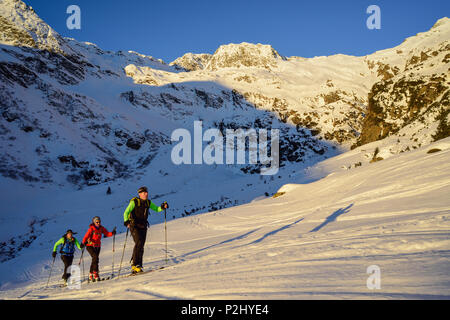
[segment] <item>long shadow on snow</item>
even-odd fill
[[[329,216],[328,216],[324,222],[315,228],[310,231],[311,232],[317,232],[328,224],[334,221],[341,215],[349,212],[351,207],[353,206],[353,203],[343,209],[344,208],[341,208],[339,209]]]
[[[249,244],[249,245],[258,243],[262,241],[268,237],[273,235],[284,230],[289,228],[305,219],[303,218],[301,218],[296,221],[292,223],[279,228],[267,233],[260,238],[250,243]]]
[[[243,234],[239,236],[232,238],[229,239],[216,244],[211,245],[197,250],[186,253],[178,257],[179,258],[184,258],[191,255],[210,249],[221,245],[229,243],[234,241],[243,239],[247,237],[251,234],[259,230],[261,228],[258,228]]]
[[[225,240],[219,243],[214,244],[197,250],[186,253],[178,257],[170,259],[175,262],[175,264],[179,263],[183,261],[185,257],[216,247],[225,244],[230,243],[234,241],[243,239],[261,229],[259,228],[253,230],[236,237]],[[245,245],[249,245],[258,243],[262,241],[268,237],[291,227],[305,219],[302,217],[294,222],[272,231],[267,233],[261,237]]]

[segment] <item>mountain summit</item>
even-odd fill
[[[206,68],[207,70],[214,71],[223,68],[231,68],[252,67],[269,69],[272,67],[276,67],[276,62],[280,60],[287,60],[282,56],[270,45],[254,44],[244,42],[239,44],[229,44],[220,46],[213,55]]]
[[[19,0],[0,0],[0,43],[7,44],[14,46],[23,46],[46,50],[58,53],[72,55],[76,53],[70,48],[62,37],[38,16],[32,8]]]
[[[214,54],[199,54],[187,53],[181,57],[174,60],[171,64],[182,68],[187,71],[206,70],[211,71],[215,71],[226,68],[243,68],[247,67],[268,69],[276,67],[278,61],[283,61],[287,59],[282,56],[270,45],[256,44],[244,42],[239,44],[235,44],[231,43],[226,45],[222,45],[216,50]]]

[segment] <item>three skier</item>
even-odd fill
[[[89,274],[89,280],[94,282],[100,280],[99,273],[99,257],[101,249],[101,236],[110,237],[116,234],[116,227],[111,233],[102,225],[100,217],[96,216],[93,219],[81,243],[72,235],[76,234],[70,229],[55,243],[52,254],[54,259],[56,256],[57,247],[61,246],[60,250],[61,258],[64,264],[64,272],[63,277],[65,284],[70,275],[67,271],[72,264],[74,255],[75,247],[81,250],[85,247],[92,259]],[[145,186],[138,189],[138,197],[133,197],[130,201],[124,213],[124,224],[130,231],[135,244],[133,249],[132,260],[132,273],[138,273],[143,272],[143,261],[144,247],[147,235],[149,211],[151,209],[156,212],[161,212],[169,207],[166,201],[159,206],[155,205],[152,201],[148,199],[148,190]]]
[[[156,212],[162,212],[163,210],[169,208],[167,202],[163,202],[160,206],[156,206],[152,201],[148,199],[148,190],[145,186],[138,189],[138,196],[131,199],[124,213],[124,225],[129,228],[135,244],[132,256],[132,273],[138,273],[143,272],[143,259],[144,247],[147,235],[149,210],[150,209]]]

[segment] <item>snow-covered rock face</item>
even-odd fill
[[[260,68],[269,70],[276,67],[278,61],[287,59],[279,54],[271,45],[253,44],[244,42],[240,44],[234,44],[222,45],[216,50],[214,54],[198,54],[188,53],[172,62],[171,65],[176,65],[188,71],[204,70],[215,71],[226,68]]]
[[[186,54],[170,63],[170,65],[176,66],[181,68],[185,70],[186,71],[190,71],[203,70],[211,59],[212,55],[210,54],[200,54],[186,53]]]
[[[412,142],[404,147],[405,151],[450,136],[449,120],[450,102],[450,39],[450,19],[444,18],[436,23],[429,33],[423,33],[409,39],[396,49],[397,54],[404,55],[404,66],[395,66],[395,69],[383,67],[384,72],[382,80],[374,84],[368,96],[368,110],[357,146],[390,137],[404,140],[408,139]],[[424,46],[418,47],[413,45],[414,40],[424,42]],[[429,38],[433,38],[438,35],[442,42],[430,42]]]
[[[276,67],[277,61],[286,59],[269,45],[244,43],[239,44],[229,44],[220,46],[213,55],[206,67],[207,70],[214,71],[224,68],[236,68],[247,67],[262,68],[270,70],[272,68]]]
[[[24,46],[57,52],[58,53],[71,55],[75,53],[65,42],[63,38],[42,20],[37,15],[31,7],[19,0],[0,0],[0,43],[16,46]]]

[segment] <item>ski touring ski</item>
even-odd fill
[[[146,274],[163,269],[167,268],[164,266],[161,267],[157,267],[146,271],[140,272],[133,272],[129,274],[124,276],[125,277],[138,276],[144,274]]]
[[[114,276],[109,276],[107,277],[99,278],[99,279],[92,281],[93,280],[88,280],[88,282],[86,283],[90,284],[88,283],[93,283],[105,281],[110,280],[114,278]]]

